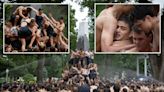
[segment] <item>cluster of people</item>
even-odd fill
[[[33,82],[25,83],[18,81],[16,81],[12,83],[3,83],[1,86],[0,92],[164,92],[164,84],[154,80],[145,80],[125,78],[123,79],[118,79],[113,82],[110,81],[106,79],[102,79],[98,76],[99,74],[97,70],[97,63],[96,65],[93,61],[93,52],[89,51],[86,51],[78,50],[76,51],[72,51],[70,61],[69,59],[68,64],[69,66],[64,69],[63,70],[61,77],[62,78],[55,78],[51,77],[46,80],[42,83],[37,83]]]
[[[85,78],[84,80],[80,75],[75,81],[73,78],[73,80],[69,82],[63,79],[56,79],[50,78],[46,81],[43,83],[26,83],[16,82],[16,81],[12,83],[4,83],[1,85],[0,92],[164,92],[164,84],[162,83],[152,81],[148,81],[130,80],[132,81],[126,80],[117,80],[113,83],[108,80],[103,80],[97,79],[93,81],[93,80],[88,83],[84,82]],[[81,82],[78,82],[79,81]]]
[[[159,52],[160,50],[160,22],[159,5],[157,4],[153,4],[155,5],[107,5],[107,8],[106,8],[100,12],[96,19],[96,51],[99,52]]]
[[[67,37],[65,37],[64,33],[65,25],[64,21],[64,17],[61,17],[57,20],[53,17],[51,13],[47,14],[50,16],[48,17],[43,11],[43,9],[39,8],[38,10],[32,7],[28,6],[18,6],[11,16],[10,20],[6,20],[4,31],[5,33],[5,52],[64,52],[68,51],[68,41]],[[30,15],[32,10],[33,11],[35,12],[35,16],[33,19]]]

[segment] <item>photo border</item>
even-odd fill
[[[162,12],[161,11],[161,5],[158,3],[94,3],[94,53],[97,54],[161,54],[161,48],[162,50],[161,41],[161,16]],[[96,6],[98,5],[159,5],[159,9],[160,7],[159,12],[159,28],[160,26],[159,30],[160,28],[159,35],[159,51],[157,52],[96,52]]]
[[[3,3],[3,54],[69,54],[70,52],[70,5],[69,4],[55,3]],[[64,5],[62,6],[67,5],[68,9],[67,10],[68,13],[67,18],[68,23],[67,21],[68,25],[67,24],[68,28],[67,26],[68,33],[67,31],[68,35],[68,51],[66,52],[5,52],[5,31],[4,33],[5,29],[4,31],[5,23],[5,5]]]

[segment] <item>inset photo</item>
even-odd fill
[[[6,54],[68,54],[69,52],[69,42],[70,44],[69,37],[69,5],[65,4],[61,4],[55,3],[56,4],[40,3],[25,3],[14,4],[12,3],[4,3],[3,7],[4,11],[3,16],[4,23],[3,24],[3,53]]]
[[[115,3],[96,3],[95,6],[95,53],[100,54],[125,54],[123,53],[130,54],[160,54],[161,52],[161,20],[160,5],[158,4],[131,4],[123,3],[125,4]]]

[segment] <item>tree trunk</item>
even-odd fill
[[[164,54],[163,56],[164,52],[164,49],[161,49],[161,54],[159,55],[149,55],[150,59],[150,61],[152,69],[152,74],[154,78],[160,81],[163,81],[164,83]],[[163,38],[161,42],[163,43],[161,43],[163,48],[164,44],[164,40]]]
[[[44,78],[43,69],[44,69],[45,57],[44,55],[38,55],[38,59],[39,59],[41,60],[38,60],[38,65],[36,70],[37,72],[37,83],[42,83]],[[39,58],[43,58],[41,59]]]

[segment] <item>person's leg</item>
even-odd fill
[[[25,47],[26,47],[26,42],[25,38],[22,38],[20,39],[22,44],[21,49],[22,53],[24,51],[27,51]]]
[[[58,40],[57,36],[55,37],[53,37],[53,42],[54,46],[56,46],[58,42]]]
[[[43,39],[43,40],[46,44],[49,39],[49,37],[48,36],[44,36]]]
[[[65,51],[68,49],[68,45],[64,42],[61,35],[59,35],[59,40],[60,44],[64,47]]]
[[[65,37],[63,33],[61,33],[62,36],[66,43],[68,43],[68,39]]]
[[[31,49],[34,42],[36,38],[36,35],[33,35],[30,42],[29,47]]]
[[[53,36],[51,36],[50,39],[50,43],[51,47],[55,45],[54,44]]]
[[[31,49],[34,42],[36,38],[36,32],[39,31],[35,25],[31,30],[30,34],[29,34],[31,37],[31,39],[28,47]]]
[[[38,30],[36,33],[36,39],[37,45],[38,45],[41,39],[41,35],[39,34],[41,34],[41,30]]]

